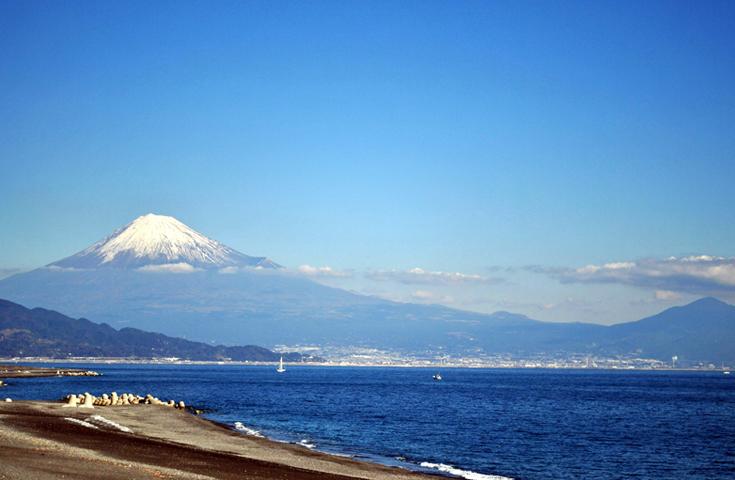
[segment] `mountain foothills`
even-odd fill
[[[130,328],[117,330],[105,324],[97,324],[85,319],[73,319],[54,311],[40,308],[29,309],[11,302],[0,300],[0,357],[24,356],[61,358],[70,357],[127,357],[148,358],[175,357],[193,360],[276,361],[281,355],[259,346],[214,346]],[[302,361],[302,356],[297,353],[289,353],[282,356],[289,361]]]
[[[134,327],[199,341],[225,344],[365,346],[409,352],[438,351],[460,355],[482,352],[527,355],[577,353],[601,355],[634,355],[665,360],[676,354],[682,361],[735,361],[735,307],[708,297],[682,307],[672,308],[650,318],[609,327],[582,323],[546,323],[508,312],[481,314],[439,306],[398,303],[327,287],[284,269],[267,257],[251,257],[208,238],[171,217],[150,214],[141,217],[96,244],[72,256],[41,268],[0,280],[0,297],[25,305],[51,308],[72,316],[90,318],[117,328]]]

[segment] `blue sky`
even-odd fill
[[[0,269],[34,268],[78,251],[143,213],[171,214],[204,233],[248,254],[265,255],[305,273],[331,284],[401,300],[436,302],[482,311],[513,310],[541,319],[610,322],[628,320],[708,293],[735,301],[735,213],[732,208],[735,173],[735,8],[734,2],[265,2],[63,2],[7,1],[0,3]]]

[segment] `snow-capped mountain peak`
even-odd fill
[[[220,263],[226,259],[228,254],[227,249],[215,241],[210,239],[190,228],[173,217],[161,215],[148,214],[138,218],[95,248],[98,252],[103,264],[111,262],[122,253],[129,253],[136,257],[163,258],[170,262],[185,257],[190,259],[212,263]]]
[[[279,266],[265,257],[250,257],[199,233],[173,217],[151,213],[140,217],[101,241],[74,255],[58,262],[52,263],[49,267],[74,268],[100,268],[105,267],[128,268],[150,268],[158,266],[185,268],[214,268],[247,266],[251,267],[278,268]]]

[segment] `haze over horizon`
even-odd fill
[[[0,277],[64,259],[149,211],[175,217],[201,233],[243,253],[268,258],[318,282],[385,298],[485,312],[508,310],[542,320],[611,323],[633,320],[706,295],[735,303],[735,213],[731,207],[735,162],[735,61],[734,3],[709,1],[694,9],[687,2],[524,4],[512,2],[301,3],[166,3],[84,4],[84,9],[52,2],[7,1],[0,5],[0,37],[4,68],[0,70],[1,141]]]

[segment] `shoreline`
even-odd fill
[[[648,372],[716,372],[730,371],[730,367],[701,368],[689,367],[648,367],[622,367],[544,366],[540,365],[518,366],[506,366],[487,364],[476,364],[464,365],[431,363],[423,364],[390,363],[382,364],[373,364],[342,362],[283,362],[286,367],[318,367],[383,368],[416,368],[449,370],[456,369],[527,370],[589,371]],[[32,357],[25,358],[11,357],[0,357],[0,377],[2,377],[2,367],[8,364],[43,364],[56,363],[79,364],[108,365],[166,365],[175,366],[179,365],[242,366],[276,366],[279,362],[247,361],[220,361],[186,360],[146,359],[111,357],[90,357],[56,358]],[[71,368],[65,368],[62,370],[80,370]]]
[[[80,479],[177,478],[250,478],[254,479],[277,478],[299,480],[323,478],[327,480],[365,479],[388,480],[412,480],[438,478],[436,476],[330,454],[287,443],[243,434],[219,422],[201,418],[184,411],[153,405],[144,405],[85,408],[65,408],[62,403],[37,401],[0,402],[0,478],[55,478],[68,474]]]
[[[57,401],[0,399],[0,444],[9,448],[0,448],[0,478],[33,478],[42,480],[70,476],[76,479],[179,478],[314,479],[337,480],[360,479],[391,480],[412,480],[444,478],[469,478],[486,480],[511,480],[506,477],[476,473],[444,464],[393,462],[386,458],[319,450],[313,444],[270,438],[238,422],[232,425],[208,418],[195,408],[171,401],[166,403],[150,395],[138,397],[134,404],[131,396],[111,394],[95,397],[85,393],[90,401],[69,397]],[[89,370],[0,364],[0,374],[10,378],[58,377],[62,372],[72,376],[96,376],[101,374]],[[178,460],[190,457],[198,459],[193,463]],[[159,452],[153,456],[143,445]],[[98,464],[96,468],[86,468],[89,463]],[[43,459],[42,469],[36,464]],[[87,409],[82,403],[94,406]]]
[[[0,402],[0,474],[0,478],[32,478],[41,480],[72,476],[76,479],[100,479],[119,480],[133,478],[249,479],[336,480],[361,479],[392,480],[413,480],[436,478],[443,475],[423,473],[311,449],[305,446],[248,434],[235,427],[181,410],[154,404],[96,406],[92,408],[66,405],[61,401],[14,400]],[[58,376],[59,372],[79,375],[91,373],[83,370],[0,365],[0,376],[7,378],[33,378]]]

